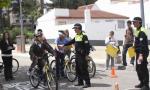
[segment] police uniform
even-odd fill
[[[143,28],[142,26],[138,28],[137,29],[135,32],[135,43],[134,43],[136,55],[136,69],[138,77],[140,81],[139,87],[141,87],[145,86],[149,87],[149,74],[147,66],[148,62],[147,63],[147,58],[149,54],[148,41],[148,37],[147,37],[145,28]],[[139,56],[141,53],[143,57],[143,61],[139,62],[138,61]]]
[[[73,44],[75,45],[76,59],[76,74],[78,78],[78,85],[83,85],[83,80],[85,80],[85,83],[87,84],[84,84],[88,86],[86,87],[90,87],[91,85],[89,76],[88,67],[88,63],[86,59],[85,58],[89,53],[90,49],[89,40],[88,42],[88,37],[82,32],[78,34],[75,34],[77,35],[73,38],[75,39],[73,39],[64,45],[65,46]],[[74,27],[76,25],[75,23]]]

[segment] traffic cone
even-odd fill
[[[114,88],[114,90],[119,90],[119,85],[116,81]]]
[[[112,66],[111,73],[111,78],[116,78],[117,77],[115,68],[113,67]]]

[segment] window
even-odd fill
[[[115,20],[105,20],[105,22],[113,22]]]
[[[118,29],[121,29],[125,28],[125,21],[123,20],[118,20]]]
[[[66,21],[58,21],[58,25],[65,25],[66,23]]]

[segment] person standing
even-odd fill
[[[13,45],[13,41],[11,39],[9,32],[4,32],[1,40],[0,43],[1,54],[4,65],[4,72],[5,80],[7,81],[14,80],[14,78],[12,72],[12,50],[16,49],[15,48]]]
[[[106,45],[109,45],[110,44],[114,46],[118,46],[118,43],[114,36],[114,31],[110,31],[109,34],[109,35],[110,36],[106,37],[105,42]],[[109,62],[111,58],[111,68],[114,67],[114,57],[113,57],[108,54],[107,53],[106,60],[106,70],[108,70],[109,66]]]
[[[133,46],[134,38],[133,32],[133,28],[131,27],[132,23],[129,19],[127,22],[127,27],[129,28],[127,28],[124,36],[123,49],[122,54],[123,66],[127,66],[126,57],[126,55],[128,48]],[[130,64],[134,65],[134,63],[135,57],[132,57],[130,63]]]
[[[91,84],[89,76],[88,67],[88,63],[86,59],[86,56],[89,55],[90,50],[90,46],[89,41],[87,35],[85,35],[82,31],[82,25],[78,23],[76,23],[73,28],[75,30],[76,36],[70,41],[63,46],[65,46],[73,44],[75,45],[75,52],[76,52],[75,54],[76,58],[75,63],[76,61],[76,74],[78,78],[78,83],[74,86],[80,86],[84,85],[83,88],[86,88],[91,87]],[[84,84],[83,80],[84,82],[85,80],[85,86]]]
[[[64,51],[64,47],[62,47],[64,44],[68,42],[68,38],[67,40],[64,32],[65,31],[59,31],[59,36],[55,41],[56,46],[57,44],[56,49],[57,49],[56,52],[57,57],[56,58],[56,68],[57,66],[56,70],[56,74],[59,80],[60,76],[65,77],[66,77],[64,73],[64,60],[65,56]]]
[[[141,90],[149,90],[149,72],[147,66],[148,65],[147,58],[149,54],[148,41],[148,37],[146,31],[147,30],[143,27],[142,26],[142,19],[139,17],[135,17],[133,20],[133,24],[136,29],[135,34],[135,41],[134,45],[136,54],[136,70],[140,84],[136,85],[135,88],[141,88]]]
[[[71,38],[69,35],[69,32],[67,28],[64,32],[66,37],[70,42]]]
[[[65,55],[67,55],[70,59],[71,52],[71,48],[74,46],[70,45],[64,48]],[[69,37],[69,32],[67,28],[64,32],[65,33],[65,37],[69,42],[71,39],[70,35]]]

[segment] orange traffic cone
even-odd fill
[[[116,72],[114,67],[112,67],[111,72],[111,78],[116,78],[117,77]]]

